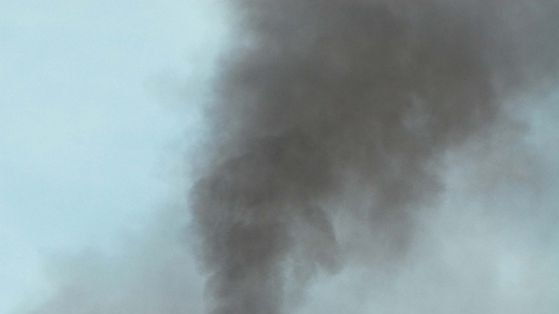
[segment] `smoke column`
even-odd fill
[[[195,226],[199,235],[203,262],[209,275],[207,285],[210,296],[208,312],[214,314],[276,314],[289,312],[288,297],[293,290],[301,288],[318,271],[333,272],[365,251],[371,267],[385,267],[403,258],[413,242],[414,218],[434,202],[442,186],[439,169],[445,153],[470,141],[487,136],[496,125],[507,128],[509,106],[507,100],[521,93],[535,91],[554,78],[557,37],[553,18],[558,6],[557,1],[498,1],[308,0],[238,0],[232,5],[240,17],[238,41],[234,50],[230,52],[217,87],[217,100],[206,109],[210,126],[208,147],[201,156],[208,161],[199,172],[200,179],[191,192]]]

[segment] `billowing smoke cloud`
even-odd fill
[[[486,137],[496,129],[511,133],[515,124],[510,121],[511,99],[521,94],[537,91],[553,79],[558,41],[554,16],[558,11],[558,1],[500,1],[300,0],[244,0],[235,2],[234,7],[241,14],[238,41],[217,87],[218,99],[208,109],[210,143],[202,158],[209,160],[200,171],[200,180],[192,191],[192,204],[205,267],[208,272],[209,312],[213,314],[288,314],[293,295],[317,272],[333,272],[349,261],[365,262],[371,267],[385,268],[402,261],[413,247],[415,226],[424,209],[435,203],[443,185],[439,177],[445,154],[463,145]]]
[[[197,180],[188,193],[193,224],[182,201],[153,218],[153,224],[105,254],[89,252],[67,263],[56,261],[48,283],[52,285],[50,298],[27,301],[17,314],[199,314],[204,312],[213,314],[348,313],[555,314],[559,312],[559,242],[557,201],[559,144],[559,107],[555,102],[544,106],[546,90],[556,88],[559,35],[559,0],[235,0],[230,2],[236,21],[232,46],[224,55],[223,69],[217,73],[215,99],[204,109],[208,133],[193,135],[205,138],[191,165]],[[190,246],[195,245],[205,272],[198,272]],[[176,186],[184,194],[184,182]]]

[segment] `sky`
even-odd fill
[[[99,0],[54,1],[0,0],[0,217],[0,313],[22,314],[58,294],[60,282],[83,281],[92,294],[107,297],[114,293],[131,313],[153,313],[183,297],[193,304],[192,313],[200,313],[203,277],[197,270],[194,253],[164,243],[170,236],[160,229],[163,223],[180,229],[183,222],[169,223],[184,206],[188,176],[184,156],[190,150],[196,150],[196,141],[204,132],[200,108],[212,95],[211,81],[219,66],[217,59],[230,39],[227,14],[222,0],[163,0],[159,1]],[[551,94],[536,99],[518,100],[530,103],[519,116],[527,125],[520,144],[501,143],[497,152],[481,156],[477,147],[468,147],[460,154],[449,157],[448,189],[442,197],[441,208],[433,217],[438,223],[422,235],[424,242],[445,235],[437,244],[444,252],[444,261],[422,258],[419,264],[411,265],[386,287],[370,286],[369,281],[386,279],[367,275],[358,267],[346,269],[331,277],[319,275],[307,293],[308,303],[299,313],[364,313],[373,308],[382,313],[409,313],[410,308],[429,313],[429,306],[441,298],[450,299],[440,308],[449,314],[457,303],[452,294],[429,294],[441,288],[433,278],[440,274],[431,267],[445,268],[465,284],[463,294],[478,286],[476,281],[492,266],[497,276],[495,292],[501,300],[516,300],[526,308],[514,308],[512,313],[531,313],[530,306],[547,304],[545,314],[553,314],[559,303],[552,298],[559,289],[559,273],[554,266],[559,260],[559,214],[557,210],[559,182],[559,96]],[[535,181],[524,178],[527,164],[536,164],[534,171],[542,176],[536,189],[511,182]],[[489,205],[513,211],[510,220],[486,215],[482,208]],[[126,275],[112,290],[102,291],[115,273]],[[151,304],[141,296],[153,295],[155,288],[167,296],[157,298],[162,304]],[[117,289],[151,283],[153,288],[123,292]],[[165,265],[170,272],[159,274],[156,265]],[[152,239],[141,238],[145,230],[151,230]],[[463,208],[459,217],[450,213],[457,207]],[[137,263],[129,276],[127,270],[131,262]],[[475,230],[463,230],[464,226],[477,226]],[[83,266],[94,271],[84,275]],[[161,256],[145,259],[155,252]],[[161,287],[170,287],[174,295]]]
[[[165,206],[176,189],[176,171],[189,138],[200,127],[195,106],[204,101],[208,92],[207,81],[212,75],[215,56],[224,38],[224,17],[218,1],[186,1],[170,0],[156,1],[65,1],[0,0],[0,127],[0,313],[8,313],[18,305],[40,299],[49,291],[48,282],[45,278],[46,266],[55,256],[76,254],[88,248],[111,250],[117,238],[147,224],[154,212]]]

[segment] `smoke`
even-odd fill
[[[395,269],[413,252],[418,227],[445,189],[445,183],[441,179],[447,155],[473,143],[484,142],[494,134],[517,134],[519,125],[511,117],[517,108],[512,100],[522,95],[541,92],[551,83],[556,71],[557,26],[553,19],[559,8],[557,1],[496,1],[270,0],[235,1],[234,8],[240,15],[238,39],[217,85],[217,100],[206,109],[209,127],[207,148],[199,157],[207,160],[198,170],[199,181],[191,192],[195,226],[200,238],[200,251],[208,276],[209,312],[213,314],[275,314],[292,312],[295,299],[313,276],[322,273],[335,273],[348,263],[364,265],[371,269]]]
[[[558,314],[559,250],[557,191],[559,184],[558,122],[557,98],[544,100],[557,84],[559,45],[559,0],[409,0],[237,0],[230,3],[234,18],[231,47],[225,52],[214,86],[213,100],[203,107],[204,125],[195,130],[205,143],[193,146],[189,174],[196,177],[192,188],[186,188],[194,178],[187,175],[175,188],[188,191],[188,207],[183,199],[153,218],[153,223],[109,253],[87,252],[68,262],[56,261],[49,277],[52,295],[44,300],[29,300],[18,313],[43,314],[156,314],[209,313],[214,314],[419,313]],[[196,256],[204,273],[197,272]]]

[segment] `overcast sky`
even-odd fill
[[[42,1],[20,0],[0,0],[0,193],[0,313],[15,313],[41,303],[57,292],[48,274],[59,259],[82,254],[88,250],[107,252],[120,248],[125,238],[147,227],[160,210],[181,201],[181,165],[185,150],[193,149],[190,144],[203,130],[199,117],[198,106],[209,99],[211,87],[209,83],[216,67],[215,58],[227,41],[227,16],[219,0],[170,0],[151,1],[113,0]],[[552,250],[558,248],[556,192],[559,187],[559,137],[557,96],[536,100],[544,104],[539,110],[529,110],[525,117],[531,126],[524,139],[546,174],[538,195],[541,217],[532,218],[527,237],[509,235],[515,233],[514,223],[497,233],[480,231],[467,242],[459,231],[447,240],[473,244],[462,252],[448,251],[449,260],[456,261],[476,254],[496,257],[503,273],[503,285],[518,285],[522,291],[526,277],[533,283],[527,289],[545,289],[543,301],[515,290],[502,298],[527,298],[523,304],[531,305],[541,301],[550,306],[559,304],[549,299],[558,290],[559,274],[552,266],[559,258]],[[416,303],[356,293],[363,285],[349,288],[351,280],[360,276],[358,271],[346,271],[323,284],[314,286],[306,313],[340,313],[359,302],[390,313],[416,307]],[[534,194],[526,195],[510,187],[496,190],[497,197],[488,199],[476,192],[474,183],[466,193],[447,196],[442,203],[449,208],[459,205],[476,211],[489,201],[490,206],[531,207],[523,203],[533,200]],[[402,287],[395,283],[391,293],[397,296],[425,288],[408,284],[424,282],[421,270],[430,265],[416,265],[401,277]],[[460,169],[462,159],[458,158],[457,169],[449,175],[450,186],[459,190],[470,169]],[[502,256],[494,250],[502,245],[502,239],[519,242],[518,251],[512,250]],[[506,152],[483,160],[494,170]],[[453,226],[442,215],[441,230],[431,230],[433,236]],[[132,250],[124,259],[128,262],[144,254]],[[157,239],[136,250],[141,251],[160,245]],[[472,213],[460,221],[478,221],[479,217]],[[477,243],[489,243],[485,248],[492,253],[480,252]],[[192,283],[198,292],[191,297],[200,297],[201,285]],[[343,295],[336,293],[341,287],[350,292]],[[536,265],[539,269],[539,277],[531,273]],[[526,253],[538,261],[522,259]],[[486,226],[490,226],[497,218],[489,218]],[[400,303],[396,309],[385,302]],[[542,233],[533,231],[534,226],[541,227]],[[426,301],[438,296],[424,295]],[[464,272],[464,279],[472,273]]]

